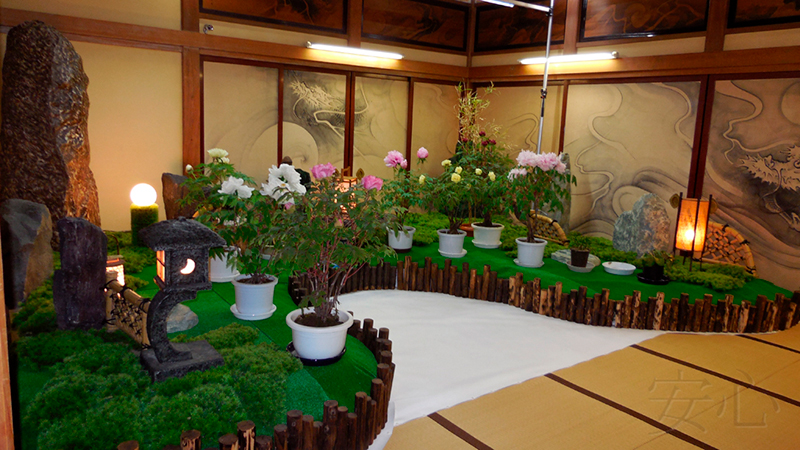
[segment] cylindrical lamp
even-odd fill
[[[157,194],[155,189],[147,183],[140,183],[133,187],[130,193],[130,198],[132,202],[131,208],[131,222],[132,244],[136,246],[141,246],[142,244],[138,236],[139,230],[157,222],[158,222],[158,206],[156,203]]]
[[[678,212],[678,217],[675,238],[675,248],[682,251],[694,253],[703,251],[705,244],[707,227],[710,213],[711,197],[707,200],[681,197]]]

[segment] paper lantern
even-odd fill
[[[707,228],[712,200],[710,196],[708,200],[689,198],[682,198],[682,194],[679,198],[678,218],[676,229],[674,248],[682,251],[694,253],[703,251],[705,245]]]

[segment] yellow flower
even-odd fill
[[[488,174],[488,177],[491,181],[495,181],[496,177],[495,173],[492,171],[491,170]]]
[[[425,175],[420,175],[419,180],[419,184],[424,184],[426,179]]]
[[[451,161],[448,159],[441,161],[441,165],[444,167],[448,167],[447,166],[451,165]]]
[[[453,173],[451,176],[451,181],[455,183],[457,183],[461,181],[461,176],[457,173]]]
[[[455,173],[458,174],[462,173],[462,167],[458,166],[457,168],[456,166]]]
[[[476,168],[478,169],[475,169],[475,174],[480,176],[482,174],[482,170],[480,168]]]

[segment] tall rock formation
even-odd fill
[[[64,217],[80,217],[100,226],[98,197],[95,181],[89,166],[90,157],[87,126],[89,102],[87,92],[88,78],[84,72],[81,59],[69,41],[53,28],[39,21],[31,21],[12,27],[7,36],[6,53],[3,65],[2,124],[0,131],[0,202],[7,199],[18,198],[44,204],[49,210],[54,223]]]

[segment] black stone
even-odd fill
[[[201,371],[224,365],[224,361],[221,355],[206,341],[194,341],[196,342],[174,344],[180,352],[190,354],[191,358],[187,360],[162,362],[158,360],[153,349],[147,349],[142,351],[140,355],[140,361],[143,366],[150,374],[153,381],[158,382],[174,377],[181,377],[192,371]]]
[[[3,275],[5,282],[5,291],[6,305],[13,310],[23,303],[32,290],[41,285],[53,273],[53,255],[50,243],[53,232],[50,213],[45,205],[21,199],[13,199],[3,202],[0,208],[0,232],[2,240]]]
[[[58,327],[62,329],[85,329],[102,327],[105,321],[105,299],[103,290],[106,280],[107,238],[102,229],[84,219],[69,217],[58,221],[57,225],[60,236],[61,269],[55,272],[53,284],[53,295]]]
[[[88,78],[83,70],[81,59],[69,41],[55,29],[39,21],[31,21],[15,26],[8,32],[5,57],[3,62],[2,105],[2,125],[0,133],[0,201],[15,197],[47,205],[54,223],[64,217],[82,217],[100,226],[98,196],[93,174],[89,167],[90,155],[88,136]],[[57,247],[54,233],[53,248]]]

